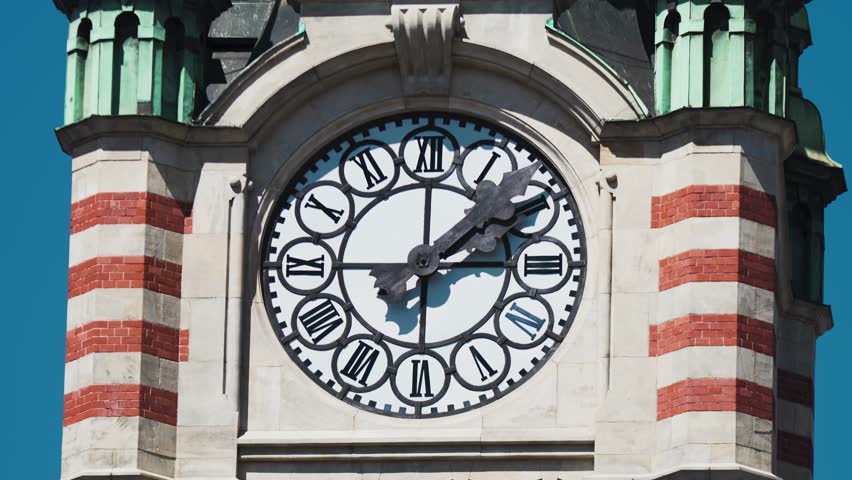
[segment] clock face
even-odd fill
[[[275,333],[292,360],[322,388],[342,400],[370,411],[398,417],[425,418],[461,413],[499,399],[531,377],[554,352],[569,331],[581,299],[586,267],[585,235],[572,194],[550,163],[519,137],[482,121],[457,115],[409,114],[367,124],[341,137],[319,153],[285,191],[272,214],[263,245],[261,279],[266,307]]]

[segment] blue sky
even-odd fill
[[[0,408],[7,433],[2,462],[5,478],[58,479],[60,462],[70,190],[70,160],[60,150],[52,129],[62,124],[65,70],[66,19],[46,0],[18,2],[8,7],[3,72],[0,79],[4,99],[2,121],[4,177],[2,184],[6,193],[3,204],[2,267],[6,275],[1,298],[4,323],[1,356],[7,368]],[[829,207],[827,214],[826,302],[834,308],[835,328],[818,341],[816,416],[816,480],[831,480],[848,469],[847,435],[852,424],[847,406],[852,393],[847,357],[852,349],[852,297],[847,277],[852,261],[852,194],[846,194]],[[852,90],[848,82],[852,73],[848,19],[852,17],[852,2],[819,0],[809,4],[815,45],[802,57],[801,82],[806,96],[816,103],[822,112],[830,155],[840,163],[852,164],[852,147],[845,142],[849,133]]]

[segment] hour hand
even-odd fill
[[[403,300],[407,291],[406,285],[408,281],[414,274],[407,264],[389,264],[374,267],[369,274],[377,279],[373,285],[379,289],[379,296],[388,303],[397,303]]]

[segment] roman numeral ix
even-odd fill
[[[288,255],[286,257],[286,271],[285,275],[288,277],[295,276],[317,276],[322,277],[324,274],[324,256],[306,260]]]

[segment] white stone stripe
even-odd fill
[[[807,437],[812,437],[814,432],[814,411],[811,407],[780,399],[776,399],[777,412],[776,419],[778,426],[778,430]]]
[[[171,458],[175,456],[176,427],[140,417],[92,417],[64,427],[62,447],[63,472],[82,470],[93,465],[91,461],[95,458],[103,459],[105,455],[112,460],[113,452],[120,453],[117,458],[123,458],[129,452],[133,452],[137,449],[147,449]],[[127,455],[128,460],[135,459],[136,455]],[[89,454],[94,455],[91,459]]]
[[[163,164],[169,155],[159,155],[157,164],[151,161],[151,155],[144,151],[110,151],[96,150],[72,159],[73,173],[72,177],[71,202],[75,203],[100,193],[126,192],[131,193],[146,192],[156,194],[186,203],[191,203],[194,195],[193,180],[195,173],[175,167]]]
[[[147,256],[180,265],[182,261],[182,255],[183,235],[181,234],[144,224],[116,224],[112,225],[97,225],[71,235],[69,249],[69,268],[91,259],[99,257],[132,256]]]
[[[141,320],[174,328],[179,328],[180,322],[180,305],[181,299],[171,296],[143,289],[95,289],[72,298],[68,300],[67,315],[67,329],[71,330],[97,320]]]
[[[738,314],[770,323],[774,321],[774,293],[770,291],[737,282],[689,282],[658,293],[657,311],[654,320],[654,324],[659,324],[691,314]]]
[[[692,217],[661,228],[658,240],[658,254],[661,259],[675,256],[686,251],[697,249],[706,250],[729,249],[737,249],[770,258],[775,258],[775,228],[737,217]]]
[[[712,378],[745,380],[772,389],[773,383],[774,361],[772,357],[749,350],[733,346],[713,347],[701,347],[689,347],[668,353],[659,357],[657,361],[658,387],[665,387],[689,379],[701,379]]]
[[[653,177],[652,196],[662,196],[695,185],[740,185],[749,187],[759,191],[766,191],[765,185],[761,182],[743,153],[741,147],[736,145],[720,146],[700,146],[690,144],[665,154]],[[775,194],[770,191],[766,193]]]
[[[139,352],[105,352],[86,355],[66,364],[64,393],[68,394],[86,387],[97,385],[141,385],[177,393],[178,383],[178,363]]]

